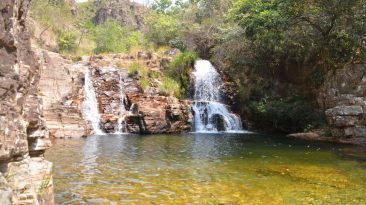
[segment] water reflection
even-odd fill
[[[351,160],[340,155],[338,150],[352,150],[352,155],[365,153],[365,149],[348,146],[340,146],[318,143],[312,143],[258,135],[246,135],[228,134],[222,135],[200,134],[188,134],[186,135],[168,135],[144,136],[130,135],[92,136],[86,139],[61,141],[56,140],[52,149],[46,153],[46,157],[54,163],[54,175],[56,190],[56,201],[61,204],[192,204],[351,204],[366,204],[366,162]],[[355,199],[349,202],[351,196]]]

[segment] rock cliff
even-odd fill
[[[44,151],[50,146],[50,142],[48,138],[48,132],[42,119],[42,101],[39,95],[38,87],[39,79],[39,62],[36,56],[32,51],[29,38],[26,27],[26,22],[30,0],[2,0],[0,4],[0,99],[0,196],[0,204],[53,204],[53,185],[51,172],[52,168],[52,164],[43,158]]]
[[[83,114],[83,103],[85,99],[85,74],[90,73],[97,100],[99,113],[101,117],[100,126],[105,133],[113,133],[124,132],[142,134],[171,133],[187,132],[191,130],[191,121],[190,102],[186,100],[179,100],[174,97],[161,94],[159,88],[163,77],[162,68],[169,61],[169,57],[160,57],[156,54],[140,52],[136,55],[116,54],[100,56],[84,57],[78,62],[74,62],[50,51],[42,50],[38,54],[41,58],[42,66],[39,85],[40,95],[43,102],[43,114],[46,126],[50,132],[50,136],[58,138],[81,137],[87,136],[93,133],[91,124]],[[141,76],[129,74],[128,68],[133,64],[138,64],[147,69],[147,73],[155,72],[158,77],[149,78],[149,84],[143,89],[141,85]]]
[[[143,22],[144,14],[147,10],[140,4],[136,3],[129,0],[112,0],[106,1],[98,0],[93,3],[96,9],[96,14],[93,19],[93,22],[98,25],[103,23],[109,20],[115,20],[122,26],[126,26],[140,28],[143,26]]]
[[[347,143],[360,144],[366,144],[366,64],[351,64],[346,66],[342,69],[336,70],[336,72],[330,72],[326,77],[326,81],[323,88],[321,90],[318,99],[319,102],[325,111],[328,123],[330,127],[332,136],[338,141]]]
[[[124,55],[116,55],[106,56],[93,60],[90,68],[93,74],[92,78],[99,106],[99,111],[102,116],[102,129],[109,133],[116,132],[120,122],[119,119],[123,118],[125,128],[124,132],[145,134],[172,133],[186,132],[191,130],[190,123],[191,116],[189,106],[189,101],[183,101],[171,96],[165,96],[159,93],[159,86],[161,82],[159,78],[151,79],[146,89],[141,88],[140,76],[131,76],[127,69],[130,64],[138,62],[150,71],[158,72],[162,69],[161,64],[166,62],[167,58],[161,58],[154,54],[145,54],[141,52],[138,56]]]

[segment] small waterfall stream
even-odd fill
[[[194,100],[192,105],[192,109],[194,113],[194,122],[195,132],[217,132],[221,131],[230,132],[238,132],[242,131],[242,125],[240,117],[230,112],[228,106],[223,103],[221,98],[220,91],[223,86],[223,82],[219,74],[210,62],[206,60],[198,60],[195,65],[195,70],[193,73],[195,77],[195,87]]]
[[[95,134],[100,135],[104,134],[100,127],[100,121],[101,119],[98,108],[98,104],[93,84],[92,85],[91,74],[90,72],[86,72],[85,75],[85,86],[84,84],[85,99],[83,103],[83,107],[82,111],[85,118],[89,121],[90,121]]]
[[[126,125],[125,117],[128,111],[127,110],[125,106],[126,106],[127,102],[127,98],[125,93],[124,84],[123,78],[121,74],[119,74],[119,80],[120,98],[120,110],[117,129],[115,133],[116,134],[123,134],[128,133]]]

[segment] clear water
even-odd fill
[[[54,145],[46,154],[46,158],[54,163],[54,176],[56,199],[57,204],[204,204],[244,204],[248,205],[255,204],[366,204],[366,152],[364,148],[298,141],[288,139],[252,134],[186,134],[184,135],[156,135],[152,136],[118,135],[92,136],[86,139],[58,140],[54,141]]]
[[[221,95],[221,91],[223,87],[223,82],[219,74],[210,62],[206,60],[198,60],[195,64],[195,71],[193,72],[194,78],[194,86],[195,90],[194,97],[194,101],[192,104],[192,108],[194,111],[194,132],[206,132],[229,131],[229,132],[242,130],[242,125],[240,117],[230,112],[226,105],[222,102]],[[216,118],[221,118],[223,122],[222,128],[218,128],[218,124],[214,122],[218,119]]]

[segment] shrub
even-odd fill
[[[179,85],[181,90],[181,95],[184,95],[189,88],[190,82],[190,72],[191,70],[194,66],[195,61],[198,59],[198,55],[194,52],[189,51],[185,51],[176,58],[171,62],[169,64],[167,68],[166,69],[165,74],[176,81]]]
[[[124,36],[126,36],[126,30],[119,25],[116,21],[108,21],[103,24],[96,26],[93,32],[93,36],[96,43],[95,53],[99,53],[120,52],[126,52],[127,50],[122,40],[123,40]]]
[[[161,13],[156,13],[154,12],[146,18],[145,21],[146,26],[147,30],[147,36],[150,41],[155,43],[158,46],[167,45],[169,42],[177,37],[178,31],[180,26],[180,22],[175,18],[174,17],[167,14]]]
[[[108,53],[129,52],[133,47],[148,48],[148,43],[144,36],[141,32],[137,31],[132,31],[125,27],[120,26],[117,21],[108,21],[103,24],[97,26],[93,29],[92,36],[96,43],[96,47],[95,52],[98,53]]]
[[[76,38],[75,34],[70,31],[64,30],[58,30],[57,33],[57,43],[58,49],[62,52],[71,52],[75,51],[76,47],[77,47]]]
[[[132,77],[137,75],[139,70],[140,70],[140,64],[138,63],[131,63],[133,64],[129,65],[128,70],[128,74],[131,78]]]
[[[298,97],[293,97],[285,99],[271,99],[265,98],[260,101],[251,102],[247,108],[249,112],[249,117],[256,122],[256,124],[266,127],[272,127],[278,131],[286,133],[295,132],[309,131],[310,128],[315,128],[321,126],[324,122],[323,116],[319,113],[313,111],[312,107],[302,98]]]
[[[135,77],[133,76],[139,75],[140,77],[140,86],[144,89],[145,89],[149,86],[150,82],[149,81],[149,77],[147,68],[139,63],[137,63],[135,62],[130,65],[128,69],[128,75],[131,77]]]
[[[174,79],[168,77],[166,78],[165,78],[163,82],[160,86],[159,88],[160,92],[166,95],[174,96],[178,98],[180,98],[184,96],[182,95],[179,83],[174,80]]]
[[[149,87],[150,83],[148,78],[146,76],[142,76],[140,80],[140,85],[142,88],[144,90]]]

